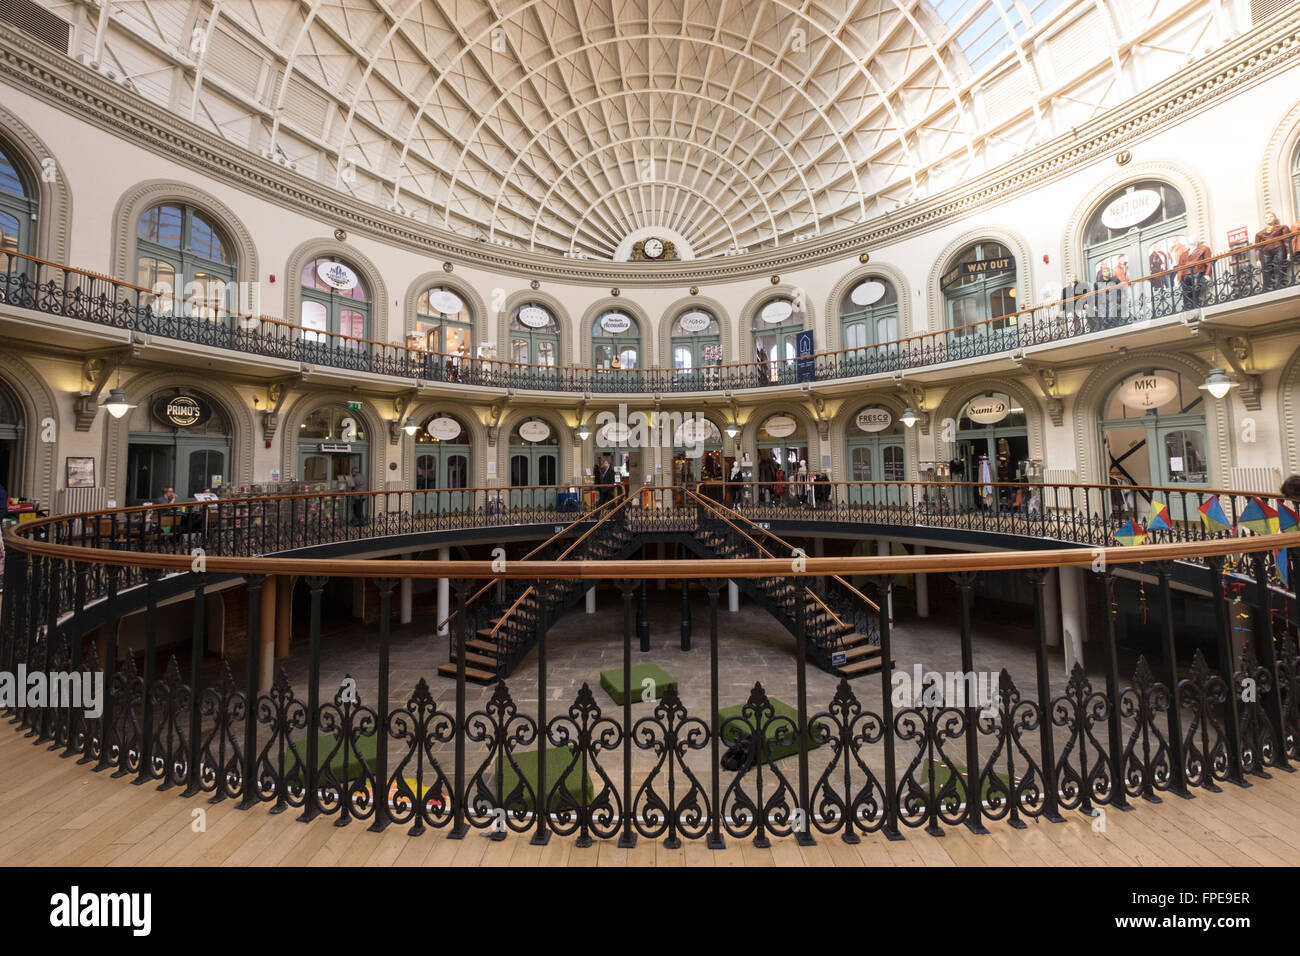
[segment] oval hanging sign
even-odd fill
[[[886,294],[886,286],[878,281],[870,280],[862,283],[855,287],[851,293],[850,300],[855,304],[861,306],[871,305],[881,300]]]
[[[321,281],[331,288],[341,291],[349,291],[358,285],[358,277],[354,271],[341,263],[335,262],[320,262],[317,267],[317,274]]]
[[[720,441],[721,437],[716,425],[707,419],[693,418],[685,421],[680,427],[678,433],[678,444],[701,444],[712,441]]]
[[[988,425],[995,424],[1005,419],[1010,411],[1010,404],[1002,395],[993,397],[973,399],[967,405],[964,416],[979,424]]]
[[[518,431],[520,438],[529,442],[538,442],[543,441],[549,437],[551,433],[551,429],[546,423],[534,420],[526,422],[520,425]]]
[[[1160,373],[1153,372],[1131,376],[1123,381],[1119,388],[1119,399],[1125,407],[1135,409],[1148,409],[1159,408],[1175,398],[1178,393],[1178,381]]]
[[[608,422],[600,431],[598,435],[598,443],[607,446],[615,446],[625,443],[631,435],[631,428],[626,422]]]
[[[447,315],[459,314],[463,307],[463,302],[457,295],[446,289],[440,289],[429,292],[428,299],[431,308],[440,314]]]
[[[712,322],[712,318],[706,312],[694,311],[681,315],[680,326],[684,333],[698,333],[707,330]]]
[[[787,300],[777,300],[768,303],[761,311],[760,316],[765,323],[774,324],[783,322],[793,314],[793,304]]]
[[[1147,220],[1158,210],[1161,204],[1161,197],[1159,191],[1148,189],[1142,189],[1128,192],[1114,200],[1102,211],[1101,221],[1107,228],[1119,230],[1135,226]]]
[[[449,417],[444,416],[433,419],[426,424],[425,431],[431,437],[440,441],[449,441],[460,436],[462,429],[460,423]]]
[[[167,425],[178,428],[189,428],[203,424],[211,417],[211,409],[206,401],[189,394],[179,394],[171,396],[164,396],[155,401],[153,411],[155,418]]]
[[[620,334],[628,331],[632,325],[632,319],[624,313],[609,313],[601,317],[600,322],[601,327],[607,334]]]
[[[766,432],[773,438],[782,438],[793,434],[797,429],[797,422],[791,416],[777,415],[766,420],[763,427]]]
[[[544,309],[537,306],[525,306],[518,311],[518,319],[524,325],[530,328],[542,328],[548,326],[551,322],[551,315]]]
[[[893,416],[891,411],[882,407],[870,407],[859,412],[855,420],[857,427],[862,431],[868,433],[874,433],[882,431],[890,427],[893,423]]]

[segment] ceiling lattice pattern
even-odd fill
[[[268,155],[329,187],[467,237],[538,251],[608,259],[629,233],[656,226],[683,236],[698,257],[779,246],[863,222],[985,171],[1125,100],[1250,25],[1236,0],[660,0],[120,0],[100,5],[41,1],[74,25],[73,54],[127,79],[137,92],[255,152]]]

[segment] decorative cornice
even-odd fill
[[[1037,148],[1033,156],[1009,161],[981,177],[895,213],[796,244],[796,248],[748,253],[716,262],[705,260],[663,265],[639,263],[634,271],[622,263],[558,260],[554,256],[522,252],[511,255],[431,226],[418,227],[411,220],[324,188],[317,182],[261,157],[122,88],[74,60],[13,31],[0,36],[0,73],[28,92],[85,121],[295,211],[440,258],[464,262],[490,271],[576,283],[674,286],[743,279],[820,264],[931,230],[1063,175],[1192,114],[1205,111],[1226,96],[1290,65],[1300,51],[1300,5],[1287,15],[1274,18],[1108,113]]]

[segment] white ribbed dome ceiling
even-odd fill
[[[539,251],[610,258],[626,235],[658,227],[684,237],[699,258],[739,248],[769,248],[855,224],[979,173],[1137,92],[1128,64],[1158,31],[1140,76],[1146,85],[1180,67],[1206,42],[1218,0],[1052,0],[512,0],[114,0],[105,18],[84,5],[45,0],[44,5],[79,25],[81,58],[129,78],[136,91],[252,150],[271,155],[329,186],[468,237]]]

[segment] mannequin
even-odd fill
[[[1287,259],[1287,244],[1285,240],[1288,230],[1280,224],[1275,213],[1270,211],[1266,213],[1264,228],[1257,232],[1254,238],[1255,243],[1261,244],[1257,250],[1262,276],[1263,290],[1268,291],[1282,287],[1284,283],[1285,264]]]
[[[1179,256],[1177,264],[1179,268],[1177,275],[1182,293],[1182,305],[1183,309],[1200,307],[1209,283],[1208,275],[1210,268],[1211,249],[1198,238],[1193,238],[1190,242],[1190,247]]]
[[[1122,301],[1121,280],[1113,274],[1109,265],[1102,265],[1097,283],[1095,296],[1097,317],[1101,322],[1103,328],[1122,317]]]
[[[980,489],[983,500],[983,508],[988,508],[994,492],[992,485],[992,465],[988,458],[987,454],[981,454],[978,465],[978,480],[982,486]]]
[[[808,499],[810,488],[810,482],[808,469],[806,460],[800,460],[796,478],[796,494],[801,503],[806,503]]]
[[[1169,276],[1163,274],[1169,269],[1171,264],[1165,253],[1154,247],[1149,254],[1148,265],[1148,273],[1150,286],[1153,291],[1165,290],[1169,283]]]
[[[1067,313],[1085,313],[1087,308],[1087,298],[1079,298],[1086,295],[1089,290],[1088,285],[1080,282],[1077,274],[1072,273],[1066,277],[1066,282],[1061,291],[1061,308]]]
[[[756,343],[756,371],[757,383],[760,385],[764,384],[766,378],[770,376],[768,353],[761,343]]]

